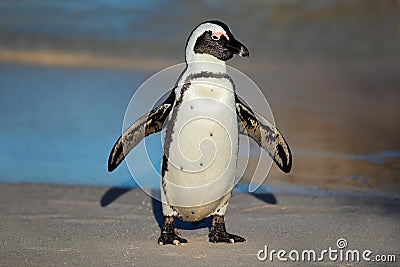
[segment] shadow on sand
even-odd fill
[[[105,207],[115,201],[120,197],[135,188],[112,187],[105,192],[101,198],[100,203],[101,207]],[[175,223],[176,227],[180,229],[191,230],[199,229],[204,228],[209,228],[211,224],[211,216],[198,222],[194,223],[182,221],[176,218]],[[160,228],[163,226],[164,220],[162,212],[162,206],[161,202],[154,198],[152,198],[152,208],[154,216]],[[277,200],[274,194],[270,193],[251,193],[251,195],[258,199],[259,199],[268,204],[274,205],[277,204]]]

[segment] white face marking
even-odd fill
[[[203,61],[224,62],[210,55],[199,55],[194,53],[194,48],[197,38],[201,36],[204,32],[209,31],[211,31],[213,35],[215,35],[219,39],[222,35],[224,36],[229,40],[228,36],[224,29],[220,26],[215,24],[209,23],[205,23],[200,25],[193,31],[187,44],[186,51],[186,62],[189,63],[199,61]]]

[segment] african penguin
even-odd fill
[[[212,215],[212,223],[208,237],[210,242],[244,242],[244,238],[226,232],[224,217],[234,184],[238,152],[238,142],[239,134],[247,135],[268,152],[278,166],[285,172],[290,172],[292,164],[292,156],[288,145],[280,132],[262,116],[254,112],[240,100],[235,91],[235,85],[227,71],[225,62],[236,54],[242,57],[248,57],[249,53],[246,47],[235,39],[227,25],[219,21],[206,21],[197,26],[192,32],[187,40],[185,52],[186,68],[178,79],[168,98],[160,105],[141,117],[126,130],[116,142],[110,154],[108,162],[108,170],[113,171],[121,162],[129,151],[147,136],[165,129],[161,173],[161,197],[164,222],[158,241],[159,245],[187,243],[187,239],[181,238],[174,224],[175,216],[184,221],[197,222]]]

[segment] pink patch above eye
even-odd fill
[[[226,39],[229,40],[229,37],[223,32],[215,32],[211,35],[218,37],[218,40],[221,36],[225,36]]]

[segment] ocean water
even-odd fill
[[[182,60],[185,41],[192,29],[201,22],[210,19],[224,20],[230,26],[234,33],[240,33],[239,40],[246,40],[246,44],[257,58],[269,59],[283,56],[298,58],[318,57],[341,58],[353,57],[358,58],[367,56],[388,57],[398,53],[399,44],[398,21],[399,3],[395,0],[380,1],[370,0],[344,0],[328,1],[310,0],[306,1],[292,0],[243,1],[233,3],[227,0],[219,1],[191,1],[175,0],[166,2],[157,0],[143,1],[125,1],[97,0],[88,2],[76,1],[16,1],[2,0],[0,4],[0,47],[24,50],[38,49],[47,50],[64,50],[127,57],[162,57]]]
[[[134,186],[135,184],[124,163],[112,176],[107,171],[107,161],[109,153],[114,143],[122,131],[122,122],[128,101],[142,81],[147,78],[146,74],[107,70],[67,69],[10,65],[0,65],[0,111],[1,115],[0,120],[0,181],[5,182],[52,183],[60,184]]]
[[[107,161],[110,150],[121,132],[124,114],[131,97],[142,82],[161,67],[153,63],[152,71],[148,71],[147,62],[153,59],[167,59],[179,63],[183,61],[183,50],[186,39],[192,28],[206,19],[219,19],[228,23],[238,39],[244,42],[251,52],[251,65],[265,67],[275,59],[278,63],[288,59],[300,66],[309,60],[344,59],[357,62],[364,58],[369,65],[372,59],[400,59],[398,1],[347,1],[291,0],[247,1],[233,4],[226,0],[216,2],[212,1],[126,1],[97,0],[88,2],[76,1],[11,1],[5,0],[0,3],[0,182],[54,183],[59,184],[134,187],[136,184],[124,163],[113,173],[107,173]],[[397,139],[392,141],[393,147],[370,152],[363,150],[359,153],[327,151],[318,147],[314,150],[302,150],[294,145],[293,150],[299,157],[304,155],[328,160],[338,158],[353,162],[366,162],[371,165],[388,165],[389,175],[398,180],[399,145]],[[384,82],[378,85],[351,77],[355,85],[365,85],[369,91],[392,92],[397,82],[381,78],[375,80]],[[159,136],[149,138],[148,147],[152,155],[151,160],[154,167],[159,168],[161,157],[161,145]],[[310,97],[302,103],[293,98],[289,101],[301,107],[302,111],[314,108],[316,113],[329,107],[324,102],[312,103],[313,92],[308,92]],[[134,71],[117,69],[120,65],[107,59],[100,70],[95,63],[103,56],[113,59],[127,59],[128,63],[136,66]],[[292,144],[302,144],[296,138],[307,144],[306,134],[292,133]],[[356,180],[366,175],[352,171],[347,175],[337,174],[344,179]],[[88,56],[95,59],[83,66],[77,58]],[[68,68],[60,67],[68,56],[77,62],[70,64]],[[289,111],[287,116],[292,120],[296,114],[290,114],[290,106],[282,101],[283,106]],[[275,99],[286,99],[286,94],[275,93]],[[297,81],[292,81],[295,86],[283,90],[297,89]],[[303,76],[300,83],[308,80],[310,76]],[[279,78],[269,73],[271,80]],[[357,101],[371,101],[360,97]],[[286,77],[280,87],[285,87]],[[146,176],[146,169],[140,173]],[[379,180],[375,173],[373,179]],[[326,121],[332,125],[336,122]]]
[[[155,174],[160,171],[161,153],[161,144],[160,133],[147,138],[145,144],[146,154],[143,149],[134,149],[130,154],[137,162],[130,163],[134,170],[136,177],[132,177],[124,161],[112,174],[107,171],[107,162],[110,150],[122,131],[124,117],[129,101],[137,89],[153,73],[103,69],[43,67],[6,64],[0,64],[0,138],[0,182],[23,183],[46,183],[72,185],[84,185],[126,187],[137,187],[136,181],[154,188],[158,188],[159,178]],[[354,162],[365,162],[371,165],[384,167],[388,160],[395,160],[392,166],[394,175],[400,155],[399,151],[386,151],[373,154],[346,154],[329,151],[298,150],[296,142],[290,143],[296,161],[302,156],[314,157],[328,161],[338,159]],[[262,186],[257,192],[264,190],[289,193],[293,191],[310,193],[301,186],[290,186],[284,185],[271,190]],[[368,179],[355,174],[342,179],[359,180],[368,185]],[[248,190],[247,186],[240,185],[238,191]],[[259,154],[256,150],[251,152],[253,157]],[[297,178],[299,184],[303,184],[301,179]],[[152,104],[156,99],[148,99]],[[318,193],[325,194],[319,188]],[[319,182],[323,184],[322,176]],[[136,114],[138,118],[143,114]],[[143,103],[147,107],[149,103]]]
[[[107,160],[112,147],[124,128],[130,127],[130,123],[123,125],[123,121],[130,100],[142,83],[149,77],[151,73],[103,69],[63,68],[0,64],[0,111],[1,115],[0,120],[0,182],[25,183],[50,183],[54,184],[134,187],[138,184],[152,188],[158,188],[162,149],[160,133],[149,136],[128,155],[129,162],[133,172],[129,172],[125,161],[112,173],[107,172]],[[129,121],[134,121],[147,112],[156,99],[142,99],[143,103],[139,101],[134,102],[136,106],[130,108]],[[175,80],[171,79],[171,85],[164,84],[166,93],[173,87]],[[143,95],[149,95],[146,91]]]

